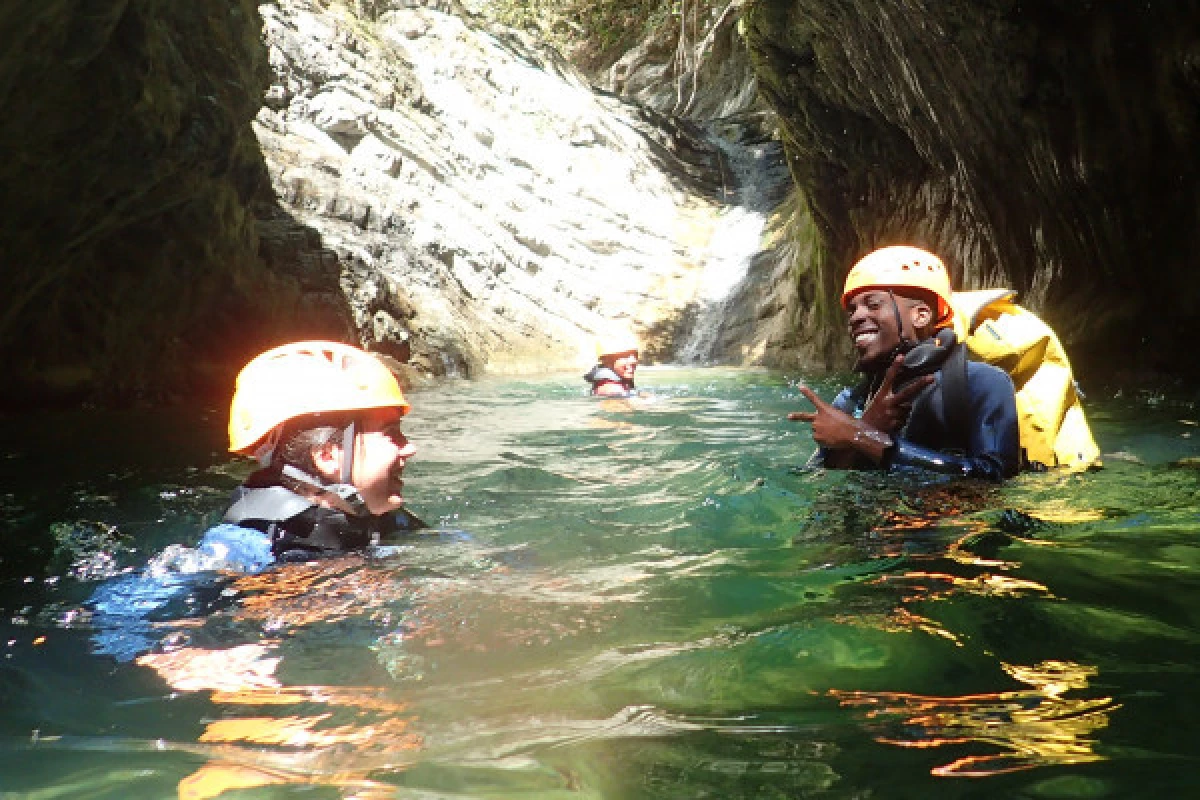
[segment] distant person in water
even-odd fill
[[[799,389],[817,411],[790,413],[789,419],[810,422],[819,449],[814,462],[833,468],[864,468],[919,467],[943,473],[1000,481],[1016,474],[1020,461],[1020,442],[1013,381],[1005,371],[988,364],[966,360],[965,347],[954,340],[949,276],[940,258],[916,247],[894,246],[875,250],[855,264],[845,280],[842,303],[858,358],[854,369],[865,376],[859,386],[846,388],[829,404],[807,387]]]
[[[583,376],[591,385],[591,394],[597,396],[629,397],[636,394],[635,374],[639,361],[639,346],[635,339],[627,334],[600,339],[596,344],[598,363]]]

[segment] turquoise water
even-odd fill
[[[104,579],[197,540],[247,469],[221,453],[222,413],[88,414],[2,422],[0,522],[8,533],[0,589],[0,798],[352,798],[1179,797],[1196,795],[1200,743],[1196,681],[1200,656],[1200,414],[1194,402],[1148,392],[1092,398],[1087,406],[1107,467],[1086,475],[1029,474],[1001,487],[801,470],[813,446],[807,427],[782,418],[804,404],[789,378],[764,371],[661,369],[638,373],[653,399],[599,401],[581,396],[578,376],[455,384],[414,393],[407,431],[420,450],[407,471],[409,505],[440,530],[389,550],[281,568],[250,578],[199,581],[186,601],[147,626],[154,647],[132,662],[96,653],[101,627],[84,601]],[[48,530],[60,544],[50,576],[32,570]]]

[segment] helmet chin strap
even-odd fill
[[[888,294],[892,302],[895,321],[899,338],[897,345],[893,347],[884,361],[882,369],[872,373],[867,382],[868,386],[867,398],[872,397],[883,380],[884,372],[894,361],[898,355],[908,354],[916,344],[905,334],[902,316],[893,290],[888,288]],[[856,361],[854,367],[855,371],[864,371],[861,361]]]
[[[356,487],[348,483],[324,484],[318,478],[290,465],[284,465],[280,471],[278,479],[280,485],[307,499],[315,505],[324,505],[355,517],[371,516]]]
[[[352,470],[356,454],[355,448],[357,429],[357,420],[352,419],[343,431],[342,446],[341,474],[340,479],[342,484],[351,484]]]
[[[893,305],[893,309],[899,338],[899,342],[892,352],[889,361],[894,359],[896,355],[906,353],[913,348],[914,342],[909,339],[905,333],[903,323],[902,316],[899,310],[898,302],[892,290],[888,288],[888,293]]]

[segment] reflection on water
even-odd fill
[[[1061,696],[1069,689],[1087,689],[1087,679],[1096,674],[1097,669],[1061,662],[1047,662],[1030,668],[1002,664],[1007,673],[1033,689],[951,697],[930,697],[902,693],[830,691],[846,707],[867,709],[868,729],[875,731],[877,741],[912,748],[931,748],[951,745],[980,744],[1000,752],[964,756],[930,770],[934,776],[983,777],[1042,766],[1078,764],[1102,759],[1095,751],[1096,735],[1108,725],[1109,713],[1119,708],[1109,697],[1070,699]]]
[[[138,664],[153,669],[171,688],[181,691],[211,691],[211,702],[228,715],[207,723],[197,742],[212,746],[203,751],[209,760],[179,783],[179,796],[189,800],[216,797],[230,789],[292,784],[323,784],[350,790],[358,798],[391,796],[394,788],[370,779],[370,774],[402,768],[407,762],[402,756],[419,750],[422,738],[412,731],[406,706],[388,697],[384,689],[367,687],[283,686],[274,673],[282,658],[270,655],[273,646],[247,644],[214,651],[187,647],[165,653],[146,654],[138,659]]]
[[[21,798],[397,797],[1102,797],[1189,795],[1200,736],[1194,715],[1200,622],[1200,500],[1193,405],[1161,396],[1093,401],[1089,408],[1109,466],[1098,474],[1026,474],[1002,488],[908,475],[845,474],[801,470],[813,446],[806,428],[783,420],[801,401],[794,385],[769,372],[648,368],[638,375],[653,397],[603,402],[584,397],[578,377],[453,385],[417,393],[406,427],[421,451],[406,472],[412,507],[439,529],[359,555],[284,566],[256,575],[195,575],[186,549],[219,512],[244,468],[208,446],[221,435],[181,415],[140,452],[138,436],[120,437],[128,463],[100,465],[90,452],[65,476],[22,456],[36,445],[14,428],[3,439],[10,479],[0,501],[10,540],[52,535],[60,547],[50,576],[23,575],[0,585],[0,790]],[[154,613],[118,618],[84,602],[98,586],[137,580],[128,570],[148,562],[184,588]],[[34,426],[80,441],[87,419]],[[179,451],[164,456],[163,438],[181,440]]]

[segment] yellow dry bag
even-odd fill
[[[973,359],[995,365],[1007,371],[1014,382],[1021,444],[1026,460],[1048,466],[1080,470],[1101,465],[1100,453],[1088,426],[1067,356],[1055,332],[1036,315],[1014,302],[1015,292],[1007,289],[954,292],[952,299],[955,333]]]

